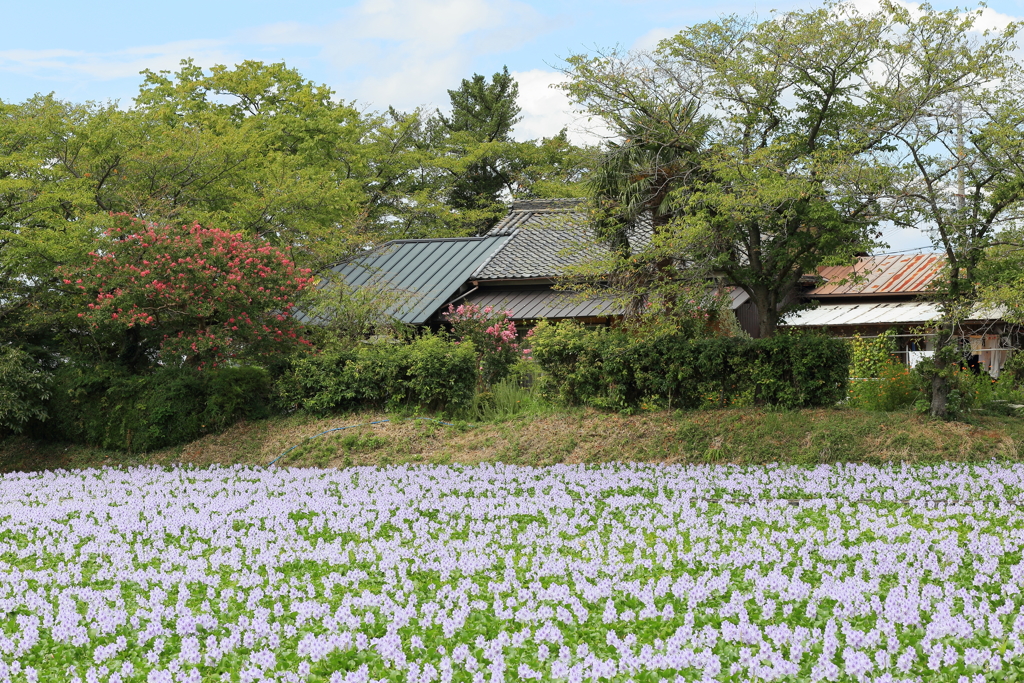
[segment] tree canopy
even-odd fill
[[[762,335],[772,335],[784,315],[798,305],[794,292],[801,278],[823,264],[846,262],[875,245],[879,223],[907,215],[905,135],[946,101],[997,82],[1009,67],[1015,27],[981,34],[973,29],[979,13],[938,12],[925,5],[915,14],[890,4],[865,15],[849,4],[830,3],[819,9],[778,13],[764,20],[731,16],[689,27],[662,41],[653,52],[610,51],[595,55],[577,54],[567,60],[565,89],[573,100],[608,129],[613,137],[593,186],[608,235],[636,220],[637,211],[651,211],[656,233],[647,252],[624,259],[618,268],[634,272],[655,263],[674,280],[719,275],[747,292],[758,309]],[[632,278],[641,286],[651,278]]]
[[[517,85],[506,69],[489,81],[478,74],[451,92],[452,114],[362,110],[282,63],[245,62],[206,69],[186,59],[175,72],[144,71],[138,95],[130,105],[67,102],[52,95],[38,95],[20,103],[0,103],[0,344],[10,342],[53,350],[67,337],[66,316],[75,308],[58,272],[88,266],[95,244],[116,222],[115,213],[160,226],[197,225],[288,251],[296,266],[324,273],[325,267],[359,253],[360,248],[390,239],[458,236],[486,230],[515,196],[559,196],[579,194],[580,176],[589,161],[586,151],[570,143],[564,133],[548,139],[520,142],[510,137],[518,116]]]

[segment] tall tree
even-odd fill
[[[671,218],[652,241],[659,254],[672,253],[680,262],[705,264],[745,290],[759,311],[761,336],[773,335],[782,317],[797,305],[794,293],[801,277],[825,263],[846,261],[872,244],[876,224],[890,215],[895,182],[903,169],[889,156],[896,135],[948,95],[988,81],[1004,61],[1006,43],[1000,34],[971,40],[968,27],[954,15],[926,9],[916,18],[892,6],[864,16],[851,5],[831,3],[818,10],[785,12],[762,22],[732,17],[691,27],[662,42],[654,53],[577,55],[568,59],[566,90],[574,100],[603,121],[623,147],[652,144],[632,131],[638,124],[662,141],[664,125],[659,118],[671,102],[697,102],[704,116],[713,118],[700,149],[698,170],[689,166],[658,183],[658,210]],[[649,200],[657,199],[652,187],[646,191]],[[653,164],[646,174],[657,177]]]
[[[498,73],[489,84],[481,75],[463,81],[463,88],[451,91],[453,100],[452,116],[429,115],[422,111],[400,112],[392,109],[374,116],[365,140],[369,171],[363,183],[369,198],[368,218],[378,233],[398,238],[412,238],[479,234],[489,229],[507,210],[503,200],[528,197],[545,198],[583,195],[582,177],[592,164],[592,150],[572,144],[565,130],[552,137],[520,142],[511,138],[511,129],[518,117],[515,81]]]
[[[16,338],[20,344],[50,342],[69,333],[55,313],[67,299],[54,268],[84,260],[93,240],[109,225],[111,213],[125,213],[144,220],[181,225],[195,223],[256,237],[274,246],[290,246],[302,266],[317,266],[336,260],[367,240],[363,178],[368,174],[363,140],[368,122],[352,106],[332,101],[330,90],[303,79],[286,66],[246,62],[233,69],[218,66],[207,73],[187,59],[176,74],[147,72],[134,108],[125,110],[113,104],[75,104],[40,95],[20,104],[0,104],[0,341]]]
[[[1019,95],[1024,81],[1018,66],[1009,59],[1008,50],[1015,26],[1003,31],[1003,40],[989,46],[996,53],[987,59],[1003,58],[1002,68],[987,70],[988,80],[952,93],[938,101],[903,130],[893,135],[903,156],[906,182],[901,191],[899,223],[928,229],[937,250],[945,256],[945,267],[932,297],[940,304],[941,316],[935,330],[935,350],[931,364],[923,366],[931,378],[931,415],[946,418],[953,374],[964,359],[958,341],[963,335],[962,322],[978,316],[980,298],[993,310],[1004,309],[1007,321],[1024,322],[1013,303],[1019,263],[1020,229],[1024,211],[1024,99]],[[960,55],[964,70],[977,71],[969,62],[987,57],[979,51],[968,50],[966,35],[955,41],[944,35],[940,37],[947,50]],[[948,16],[949,22],[958,21],[969,29],[979,16],[974,14],[963,17]]]
[[[447,143],[454,157],[464,159],[468,162],[450,169],[455,177],[448,194],[448,203],[454,210],[478,214],[473,221],[476,233],[482,234],[501,218],[504,208],[500,201],[501,192],[511,190],[516,172],[511,134],[514,125],[521,120],[518,102],[518,85],[505,66],[502,71],[494,74],[489,82],[481,74],[476,74],[470,79],[463,79],[458,89],[448,91],[452,109],[451,116],[438,115],[448,136]]]

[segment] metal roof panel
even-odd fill
[[[417,240],[397,240],[386,244],[381,249],[349,263],[335,266],[333,271],[344,276],[347,283],[353,286],[364,286],[371,283],[379,283],[392,290],[410,292],[410,297],[391,307],[386,313],[407,324],[423,324],[467,281],[472,273],[496,250],[508,241],[508,236]]]
[[[819,267],[818,274],[827,281],[807,293],[810,298],[865,295],[917,294],[929,291],[935,278],[940,274],[945,262],[941,254],[919,254],[913,255],[872,256],[861,258],[854,266]],[[855,278],[862,281],[850,282]]]
[[[938,304],[931,302],[890,302],[888,303],[860,303],[828,304],[812,309],[798,312],[785,320],[784,325],[798,327],[815,327],[896,324],[921,324],[936,320],[942,315]],[[979,310],[972,315],[972,320],[991,320],[998,319],[1000,311]]]
[[[490,231],[487,235],[507,235],[511,240],[478,268],[473,277],[477,280],[529,278],[553,278],[564,274],[567,267],[581,263],[590,258],[599,258],[608,253],[607,246],[595,238],[583,200],[575,199],[531,200],[514,203],[510,213]],[[633,248],[641,248],[650,242],[654,229],[649,219],[640,223],[628,236]]]

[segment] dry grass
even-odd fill
[[[129,454],[16,438],[0,442],[0,471],[76,468],[110,465],[231,464],[266,465],[292,446],[298,445],[275,465],[327,467],[411,463],[474,463],[494,461],[532,465],[626,461],[677,463],[725,462],[751,464],[774,462],[812,463],[845,461],[886,462],[966,461],[993,458],[1019,460],[1024,454],[1024,421],[1015,418],[977,417],[971,424],[938,422],[910,413],[872,413],[854,410],[814,410],[779,412],[748,409],[680,413],[658,412],[629,416],[584,410],[529,416],[500,423],[446,426],[426,421],[400,419],[372,426],[365,423],[389,419],[386,415],[369,413],[321,418],[298,415],[239,425],[183,446],[145,454]],[[306,440],[312,435],[338,426],[363,425]]]

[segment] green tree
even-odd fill
[[[506,198],[547,198],[583,195],[583,175],[592,165],[593,151],[570,143],[565,130],[552,137],[520,142],[509,138],[511,116],[498,117],[506,124],[483,130],[450,130],[448,126],[469,127],[476,124],[464,107],[448,118],[418,110],[403,113],[393,109],[372,116],[365,140],[368,172],[364,177],[364,189],[368,198],[367,219],[375,234],[395,238],[412,238],[457,236],[483,233],[506,213]],[[478,81],[486,89],[491,86],[480,77],[462,83],[471,90]]]
[[[56,268],[86,261],[93,240],[109,227],[110,213],[125,213],[143,220],[181,225],[198,222],[213,228],[243,233],[275,246],[288,247],[303,267],[320,267],[343,257],[372,237],[372,225],[368,224],[365,179],[370,173],[364,139],[373,122],[349,105],[332,101],[330,90],[305,80],[282,64],[246,62],[232,69],[218,66],[207,72],[186,59],[176,74],[147,72],[134,108],[124,110],[113,104],[74,104],[41,94],[20,104],[0,104],[0,338],[54,347],[65,342],[71,328],[60,312],[68,310],[69,293],[56,276]]]
[[[21,349],[10,346],[0,346],[0,438],[10,433],[21,433],[28,424],[35,419],[41,421],[47,419],[46,401],[49,397],[52,384],[52,376],[41,367],[37,360]]]
[[[935,330],[936,340],[931,376],[931,415],[947,417],[947,398],[954,385],[953,374],[964,359],[958,340],[962,333],[962,323],[971,318],[995,315],[1016,326],[1024,323],[1021,307],[1024,300],[1021,251],[1024,244],[1024,102],[1020,98],[1020,80],[1009,77],[981,103],[977,93],[959,99],[943,110],[937,110],[932,129],[917,131],[912,138],[914,182],[908,189],[909,214],[929,227],[935,247],[944,254],[946,263],[933,296],[940,304],[942,315]]]
[[[511,190],[515,163],[510,157],[514,157],[511,133],[514,126],[521,118],[518,102],[518,84],[509,73],[507,65],[488,82],[484,76],[476,74],[470,79],[463,79],[459,88],[448,92],[452,109],[450,117],[437,114],[447,134],[446,143],[452,155],[468,162],[450,170],[456,175],[448,192],[448,202],[453,209],[471,214],[476,233],[482,234],[501,218],[505,208],[498,199],[503,190]]]
[[[157,128],[166,142],[150,151],[159,155],[160,163],[146,164],[146,187],[156,189],[166,205],[155,216],[162,220],[200,224],[257,236],[279,246],[291,246],[304,265],[321,266],[340,258],[364,239],[366,196],[362,180],[369,172],[363,141],[372,123],[347,102],[335,102],[330,88],[313,83],[285,65],[246,61],[231,69],[219,64],[208,73],[187,59],[176,74],[147,72],[134,111]]]
[[[592,147],[577,145],[569,141],[567,129],[563,129],[554,136],[516,144],[518,163],[511,173],[512,177],[511,193],[514,199],[582,198],[588,196],[586,180],[590,170],[595,167],[598,150]]]
[[[694,164],[681,165],[678,172],[659,175],[664,155],[652,156],[645,176],[664,180],[640,188],[639,201],[621,203],[641,206],[656,201],[660,215],[670,218],[656,232],[651,248],[682,265],[701,264],[747,291],[758,310],[761,336],[772,336],[783,316],[798,305],[795,293],[801,277],[823,264],[847,261],[872,245],[878,223],[898,211],[892,199],[906,170],[891,156],[896,136],[947,96],[988,81],[1003,61],[1007,43],[1002,34],[973,38],[969,26],[952,14],[926,8],[917,19],[891,5],[865,16],[850,5],[830,3],[817,10],[780,13],[763,22],[731,16],[685,29],[648,54],[611,52],[597,56],[575,55],[568,60],[566,90],[572,98],[605,124],[635,159],[650,145],[671,146],[673,130],[663,122],[672,103],[698,101],[703,115],[689,117],[694,141],[704,132],[699,125],[712,118]],[[637,126],[649,134],[636,136]]]

